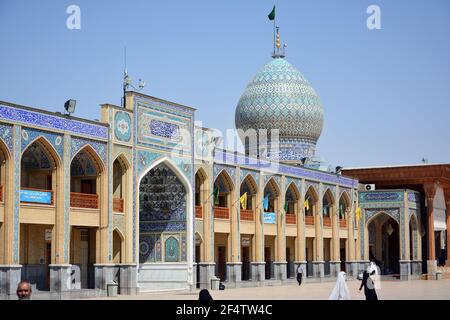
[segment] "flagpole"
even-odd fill
[[[276,54],[276,17],[274,17],[274,29],[273,33],[274,41],[273,40],[274,45],[273,56],[277,55]]]

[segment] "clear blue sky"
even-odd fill
[[[99,103],[120,104],[124,45],[128,47],[128,71],[135,80],[142,76],[148,83],[144,93],[197,108],[196,118],[205,126],[225,130],[234,127],[234,110],[241,94],[256,72],[271,59],[273,23],[266,18],[273,5],[277,5],[277,23],[281,28],[282,41],[287,43],[287,60],[296,66],[310,82],[322,100],[325,114],[324,129],[318,143],[317,154],[331,164],[345,167],[418,163],[424,156],[431,163],[450,161],[450,0],[399,0],[393,1],[371,0],[294,0],[290,1],[246,0],[139,1],[59,0],[0,0],[0,100],[38,107],[52,111],[63,111],[63,102],[72,97],[78,100],[76,116],[91,119],[100,118]],[[381,30],[368,30],[366,9],[372,3],[381,7]],[[68,30],[66,7],[76,3],[81,9],[81,30]]]

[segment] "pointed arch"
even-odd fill
[[[138,176],[137,182],[138,190],[143,179],[149,172],[160,164],[166,165],[177,177],[185,189],[186,193],[186,237],[187,241],[186,252],[186,262],[181,262],[187,264],[188,268],[188,274],[192,274],[193,270],[193,266],[194,252],[192,247],[193,245],[194,225],[193,188],[192,184],[174,162],[168,156],[162,156],[157,159]],[[136,193],[136,212],[140,212],[139,192]],[[141,264],[139,257],[139,250],[135,250],[135,258],[138,263]],[[136,239],[136,248],[140,247],[139,241],[140,238],[139,233]],[[188,283],[193,285],[193,278],[188,275]],[[139,225],[140,218],[138,213],[137,218],[137,225]]]
[[[330,204],[334,204],[335,202],[335,197],[333,193],[330,188],[327,188],[323,195],[323,199],[326,198],[327,198],[330,203]]]
[[[202,167],[200,167],[196,170],[195,175],[198,175],[203,181],[207,180],[208,176],[204,168]]]
[[[5,200],[5,195],[9,193],[10,192],[6,189],[10,186],[8,186],[8,179],[10,162],[11,156],[9,150],[7,146],[1,138],[0,141],[0,168],[4,166],[5,166],[5,170],[0,170],[0,202],[4,202]],[[0,257],[0,262],[2,259],[2,257]]]
[[[341,201],[342,200],[345,204],[347,208],[351,207],[351,200],[349,195],[347,191],[343,191],[340,196],[339,201]]]
[[[70,161],[71,165],[75,158],[84,152],[88,155],[95,165],[97,170],[97,174],[101,173],[105,170],[105,166],[100,156],[96,151],[90,144],[86,144],[75,154],[72,157]]]
[[[257,194],[258,188],[256,181],[250,173],[248,173],[244,178],[242,181],[240,188],[241,188],[241,195],[242,193],[242,189],[245,184],[247,185],[251,195]]]
[[[304,203],[305,210],[305,223],[308,224],[314,224],[314,217],[316,214],[316,205],[319,200],[319,196],[317,192],[314,187],[314,186],[311,185],[306,191],[305,196],[305,205]]]
[[[21,160],[23,156],[32,145],[36,143],[43,147],[44,149],[53,159],[55,167],[60,167],[62,163],[62,161],[58,153],[51,143],[43,136],[38,136],[29,143],[26,148],[23,149],[21,153]]]
[[[203,242],[203,238],[201,234],[197,231],[195,233],[195,238],[196,240],[199,239],[200,244],[203,244],[204,240]]]
[[[217,176],[214,182],[214,185],[216,185],[216,183],[220,182],[220,179],[223,179],[223,181],[228,190],[226,191],[230,192],[234,191],[235,188],[233,180],[226,170],[224,169],[222,169]]]
[[[345,191],[343,192],[342,192],[339,199],[338,208],[339,219],[343,220],[346,219],[351,209],[351,201],[349,196],[347,192]],[[344,225],[343,225],[345,228],[345,223],[343,221]]]
[[[419,235],[420,229],[419,231],[420,224],[419,226],[418,220],[415,214],[411,214],[410,219],[409,225],[410,241],[410,259],[413,260],[418,260],[418,243]]]
[[[120,152],[115,158],[113,161],[113,164],[117,159],[121,165],[124,170],[129,170],[127,169],[131,168],[131,165],[128,159],[124,153],[122,152]]]
[[[277,198],[278,197],[279,197],[281,193],[279,185],[277,183],[273,177],[271,177],[267,182],[264,187],[264,190],[266,190],[266,188],[270,188],[274,193],[273,196]],[[266,193],[265,191],[264,193]]]
[[[286,218],[287,222],[294,225],[296,220],[291,217],[293,216],[291,216],[288,219],[288,215],[295,215],[296,215],[298,210],[298,206],[297,204],[300,199],[301,195],[300,196],[300,191],[297,186],[294,182],[292,182],[287,186],[286,190],[285,199],[285,204]]]
[[[367,218],[366,225],[367,227],[369,224],[380,216],[385,215],[391,218],[400,226],[400,223],[395,216],[386,211],[382,211],[382,210],[376,213],[368,219]]]
[[[294,196],[295,196],[295,200],[298,201],[300,199],[300,195],[301,195],[300,191],[295,183],[296,182],[291,182],[286,189],[286,192],[290,190],[291,190]]]
[[[313,198],[312,200],[314,203],[318,201],[319,200],[319,196],[318,193],[314,187],[314,186],[311,185],[306,191],[305,196],[305,200],[306,200],[308,195]]]

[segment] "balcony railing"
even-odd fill
[[[70,206],[79,208],[98,209],[99,207],[99,196],[96,194],[91,194],[79,193],[71,192],[70,197]]]
[[[116,212],[124,212],[124,199],[118,198],[113,198],[113,211]]]
[[[25,188],[21,187],[20,189],[26,191],[31,191],[36,194],[30,195],[28,195],[28,199],[26,200],[22,200],[22,194],[21,197],[21,202],[24,203],[30,203],[46,205],[53,205],[54,203],[54,191],[52,190],[48,190],[33,188]],[[50,203],[46,202],[47,200],[48,193],[50,193]],[[43,197],[39,195],[40,191],[42,193],[47,193]],[[36,200],[34,201],[31,199],[35,198]]]
[[[314,216],[305,216],[305,225],[314,225]]]
[[[240,219],[243,220],[250,221],[254,221],[254,217],[253,210],[245,210],[241,209],[240,212]]]
[[[0,202],[3,202],[3,187],[4,186],[0,185]]]
[[[198,218],[203,218],[202,206],[195,206],[195,217]]]
[[[347,220],[345,219],[340,219],[339,222],[340,228],[347,228]]]
[[[331,218],[329,217],[323,217],[323,226],[326,227],[330,227],[332,226],[331,222]]]
[[[296,224],[296,215],[294,214],[286,214],[286,224]]]
[[[229,208],[221,207],[214,207],[214,216],[215,218],[224,219],[229,219]]]

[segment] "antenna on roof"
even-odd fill
[[[126,107],[126,93],[127,89],[131,86],[134,90],[139,91],[140,91],[144,88],[146,84],[144,80],[140,79],[139,80],[138,88],[135,87],[132,83],[132,78],[128,75],[127,68],[127,56],[126,45],[124,48],[124,67],[123,88],[123,100],[122,105],[125,109]]]

